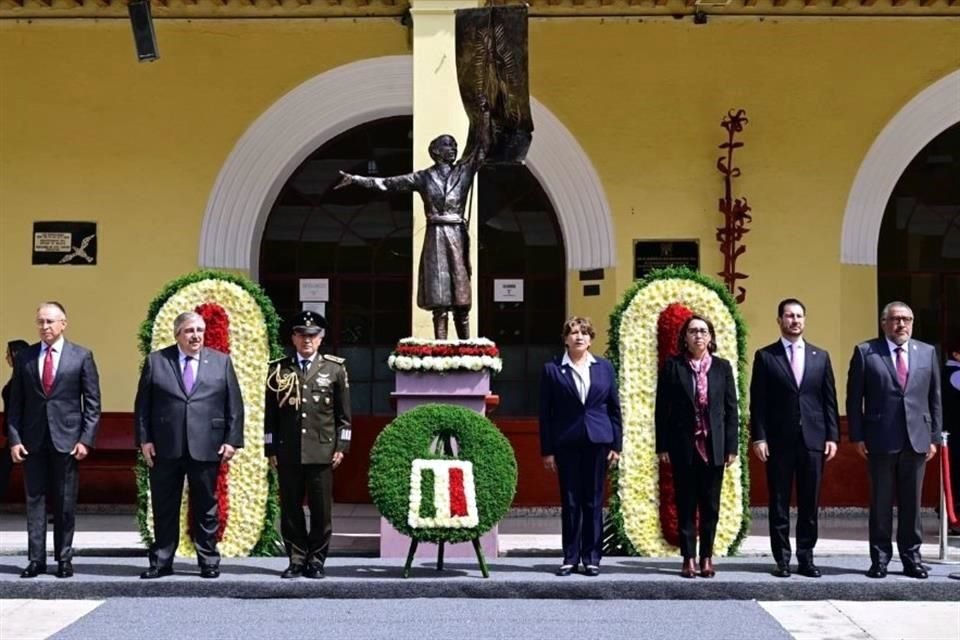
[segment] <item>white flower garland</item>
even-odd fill
[[[736,323],[728,307],[714,291],[692,280],[680,279],[665,279],[654,281],[639,291],[622,314],[620,329],[620,389],[623,412],[623,449],[620,464],[619,491],[625,534],[641,555],[654,556],[674,555],[678,551],[663,538],[659,513],[659,464],[657,456],[654,415],[658,368],[658,344],[657,327],[659,316],[669,304],[678,303],[711,320],[715,328],[719,356],[732,363],[734,379],[738,377]],[[725,555],[740,531],[743,515],[741,474],[746,472],[740,456],[724,471],[719,519],[714,547],[717,555]]]
[[[481,355],[426,355],[422,356],[395,354],[388,356],[388,366],[392,371],[415,372],[434,371],[438,372],[457,371],[479,371],[486,369],[498,374],[502,369],[502,360],[499,356]],[[460,340],[436,340],[413,338],[403,338],[398,342],[397,349],[408,347],[416,348],[445,347],[456,349],[461,348],[476,348],[485,349],[496,348],[496,344],[489,339],[479,338]]]
[[[479,522],[472,462],[464,460],[415,459],[411,466],[410,490],[408,522],[412,528],[475,528]],[[434,502],[436,514],[450,514],[450,496],[449,471],[452,467],[463,470],[464,491],[467,515],[463,516],[439,515],[432,517],[420,517],[420,510],[422,502],[422,471],[428,469],[434,471]]]
[[[231,460],[228,479],[230,506],[228,522],[218,549],[224,557],[247,557],[260,538],[263,529],[268,491],[267,460],[263,455],[264,385],[270,353],[264,316],[256,300],[240,286],[223,280],[209,279],[185,286],[167,300],[156,315],[153,328],[151,351],[174,345],[173,322],[177,315],[205,303],[216,303],[226,311],[230,322],[229,331],[231,355],[244,403],[244,445]],[[188,499],[186,484],[181,507],[179,557],[195,556],[195,549],[188,533]],[[148,526],[153,530],[152,509],[148,503]]]

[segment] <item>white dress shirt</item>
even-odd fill
[[[199,354],[197,355],[190,355],[189,365],[192,369],[194,384],[196,384],[199,361]],[[179,356],[178,357],[180,370],[182,375],[187,362],[186,358],[189,357],[178,347]]]
[[[569,368],[581,400],[585,405],[586,398],[589,391],[591,382],[590,373],[590,366],[596,362],[596,358],[591,353],[587,352],[586,357],[581,366],[576,366],[570,358],[568,353],[564,354],[561,365]]]
[[[59,366],[59,362],[62,354],[64,342],[64,338],[61,336],[54,344],[49,346],[42,342],[38,362],[38,370],[42,381],[43,377],[43,368],[47,350],[51,348],[53,349],[53,376],[55,379]]]

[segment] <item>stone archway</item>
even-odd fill
[[[960,71],[958,69],[931,85],[916,96],[895,115],[876,138],[861,164],[849,194],[844,216],[841,239],[841,263],[876,266],[879,235],[886,206],[892,192],[904,170],[924,146],[949,127],[960,122]]]
[[[370,120],[412,113],[412,60],[410,56],[390,56],[360,61],[342,66],[308,80],[278,100],[249,127],[229,155],[211,191],[202,226],[198,259],[200,266],[245,270],[256,280],[261,237],[272,205],[286,180],[311,152],[341,133]],[[616,260],[612,215],[601,181],[584,150],[561,122],[544,106],[532,98],[531,103],[536,132],[526,163],[540,182],[557,212],[567,251],[567,268],[576,270],[615,266]]]

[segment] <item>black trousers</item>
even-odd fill
[[[607,466],[607,457],[610,450],[610,444],[585,443],[580,445],[560,448],[555,453],[561,496],[562,543],[564,559],[563,564],[575,565],[579,564],[600,566],[603,530],[602,513]]]
[[[925,455],[908,448],[896,453],[869,453],[868,459],[871,487],[871,497],[869,517],[869,532],[870,554],[872,562],[887,565],[892,555],[892,510],[895,497],[898,506],[897,543],[899,554],[905,568],[919,565],[921,561],[920,548],[922,540],[922,529],[920,512],[921,494],[926,461]]]
[[[24,462],[24,477],[28,538],[28,560],[46,564],[47,499],[48,495],[52,498],[54,534],[54,557],[58,562],[71,560],[74,552],[72,544],[75,530],[75,515],[78,491],[78,461],[68,453],[58,453],[47,437],[47,441],[41,448],[30,451]]]
[[[332,536],[332,479],[333,475],[332,464],[300,464],[279,462],[278,471],[281,511],[281,532],[290,561],[294,564],[323,564],[327,556]],[[303,507],[304,496],[310,508],[310,528],[308,533]]]
[[[790,564],[792,552],[790,541],[790,504],[795,480],[798,516],[796,527],[797,549],[797,560],[801,565],[811,563],[818,536],[818,510],[824,459],[824,452],[808,450],[803,442],[802,435],[798,435],[793,446],[778,450],[771,449],[766,465],[769,499],[769,532],[773,559],[779,564]]]
[[[159,568],[171,568],[176,551],[179,545],[180,523],[180,510],[184,479],[187,478],[192,518],[193,541],[197,552],[198,564],[202,567],[219,567],[220,555],[216,547],[216,537],[219,511],[215,492],[220,463],[194,460],[188,457],[172,459],[155,458],[154,465],[150,471],[150,483],[154,522],[154,541],[150,549],[150,565]]]
[[[708,465],[695,453],[692,461],[671,458],[673,471],[681,555],[686,559],[697,557],[697,538],[696,515],[699,510],[699,557],[704,558],[713,556],[713,547],[719,515],[721,489],[724,469],[723,465]]]

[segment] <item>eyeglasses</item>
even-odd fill
[[[706,328],[690,328],[686,331],[688,335],[705,335],[709,334],[709,330]]]
[[[908,325],[913,323],[914,319],[913,317],[903,316],[891,316],[887,318],[887,321],[894,325],[899,324],[903,324]]]

